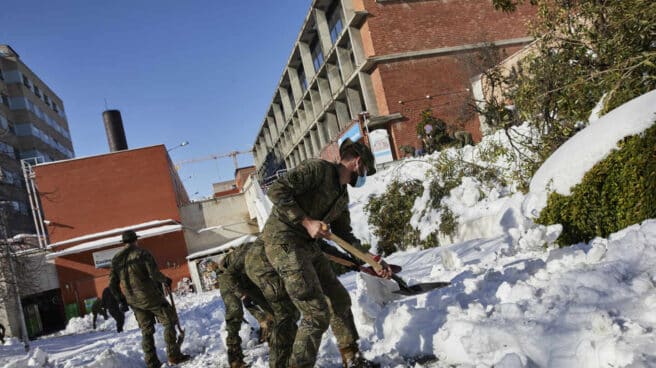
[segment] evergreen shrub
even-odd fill
[[[620,143],[620,149],[615,150],[606,158],[595,165],[584,177],[582,182],[573,187],[570,196],[565,196],[552,192],[537,222],[545,225],[559,223],[563,225],[563,231],[558,240],[559,245],[574,244],[578,242],[586,242],[598,236],[605,237],[628,226],[650,218],[656,218],[656,124],[640,135],[628,137]]]

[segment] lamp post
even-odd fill
[[[170,152],[175,149],[188,145],[189,143],[188,141],[184,141],[179,144],[167,150],[167,152]]]

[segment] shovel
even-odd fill
[[[176,318],[176,328],[178,332],[178,334],[176,342],[177,346],[180,347],[184,341],[185,333],[184,329],[181,327],[178,314],[175,305],[173,297],[173,294],[169,286],[165,284],[165,288],[169,295],[170,302],[173,308]]]
[[[445,287],[450,285],[450,282],[434,282],[422,283],[410,286],[398,275],[392,274],[391,279],[397,283],[400,289],[393,293],[408,296],[420,294],[439,288]],[[377,262],[371,254],[360,250],[333,233],[332,232],[329,239],[333,241],[342,248],[356,257],[370,265],[376,273],[382,270],[381,264]]]

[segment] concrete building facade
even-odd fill
[[[294,167],[307,157],[331,157],[336,143],[356,123],[365,138],[372,130],[386,130],[393,159],[401,157],[401,147],[406,145],[421,148],[416,129],[422,110],[431,109],[434,115],[446,121],[451,130],[468,130],[477,141],[481,137],[476,114],[466,112],[466,106],[472,99],[470,79],[481,71],[476,65],[482,54],[492,48],[501,53],[512,53],[528,43],[527,22],[533,17],[534,9],[529,6],[520,7],[516,13],[506,14],[495,10],[489,0],[314,0],[291,52],[253,147],[255,162],[260,180],[275,175],[278,170]]]
[[[0,45],[0,201],[10,201],[7,234],[11,236],[22,233],[34,233],[34,225],[26,190],[20,159],[32,159],[44,162],[73,158],[74,153],[63,103],[61,99],[21,60],[19,55],[9,45]]]

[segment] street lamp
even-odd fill
[[[188,145],[189,143],[188,141],[184,141],[179,144],[167,150],[167,152],[169,152],[177,148],[178,148]]]

